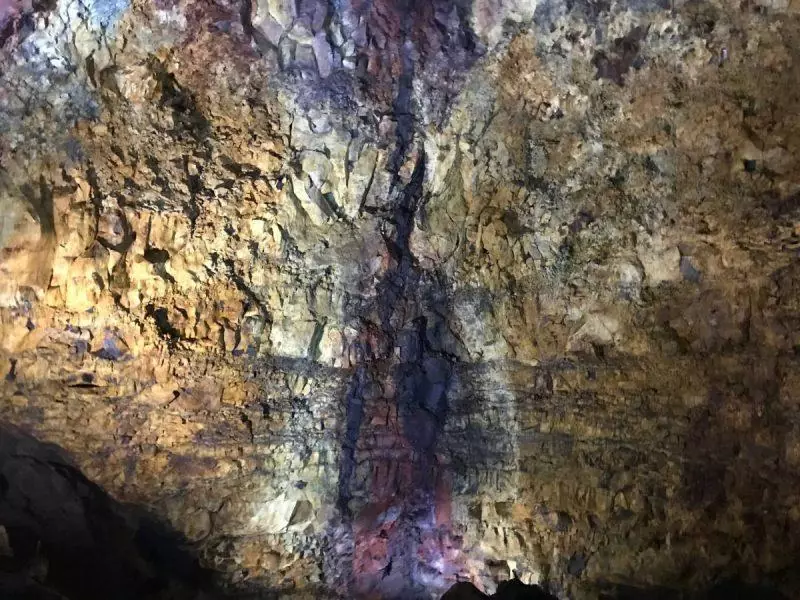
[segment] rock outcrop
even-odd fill
[[[208,575],[181,545],[179,536],[147,514],[119,504],[83,476],[58,448],[41,443],[12,429],[2,428],[0,442],[0,543],[0,596],[9,600],[61,600],[65,598],[80,598],[86,600],[114,598],[136,600],[196,599],[211,598],[202,589],[210,586]]]
[[[286,597],[435,598],[463,579],[492,594],[498,581],[518,576],[561,597],[592,598],[627,587],[691,593],[733,576],[799,594],[800,491],[800,201],[800,27],[795,0],[602,0],[58,0],[30,3],[0,2],[0,419],[65,449],[85,475],[120,502],[139,503],[182,535],[222,590]]]

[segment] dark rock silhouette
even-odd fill
[[[645,588],[641,587],[622,585],[611,585],[599,595],[600,600],[787,600],[789,598],[770,585],[746,583],[737,579],[727,579],[719,581],[706,591],[694,592],[658,586]]]
[[[41,442],[12,427],[0,425],[0,598],[7,600],[207,600],[229,596],[213,586],[209,572],[202,568],[179,535],[138,507],[117,502],[82,474],[59,447]],[[784,600],[784,596],[769,587],[753,585],[731,580],[719,583],[707,593],[693,594],[664,588],[646,589],[617,586],[600,595],[601,598],[639,600],[655,598],[725,600],[747,599]],[[469,582],[459,582],[444,594],[441,600],[556,600],[555,596],[536,586],[526,585],[517,579],[500,583],[495,595],[486,595]],[[247,598],[277,598],[282,596],[271,589],[251,589]]]
[[[534,585],[526,585],[517,579],[505,581],[499,584],[497,592],[491,596],[486,595],[469,582],[460,582],[451,587],[443,596],[441,600],[478,600],[491,598],[497,600],[556,600],[556,597],[546,592],[538,586]]]
[[[694,593],[660,587],[646,589],[623,586],[616,586],[611,590],[600,595],[601,600],[789,600],[786,596],[769,586],[745,583],[735,579],[720,582],[706,592]],[[497,591],[493,596],[486,595],[469,582],[460,582],[452,586],[444,595],[441,600],[481,600],[485,599],[504,600],[556,600],[557,596],[551,595],[536,585],[526,585],[516,579],[500,583]]]
[[[0,596],[4,599],[62,599],[81,600],[104,599],[184,599],[209,597],[197,591],[209,586],[206,574],[188,551],[182,548],[181,537],[137,508],[121,505],[83,475],[57,446],[42,443],[18,430],[0,426],[0,531]]]

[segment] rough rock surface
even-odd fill
[[[773,584],[796,598],[800,532],[800,7],[796,0],[64,0],[36,3],[2,0],[0,18],[0,418],[68,451],[85,474],[120,501],[142,504],[181,533],[222,588],[302,597],[431,598],[465,578],[492,594],[496,581],[516,574],[566,598],[595,598],[604,590],[657,587],[676,593],[701,589],[730,576]]]

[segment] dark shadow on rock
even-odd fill
[[[767,585],[759,585],[744,583],[737,580],[730,580],[717,585],[707,594],[707,600],[789,600],[786,596],[778,591]]]
[[[57,446],[43,443],[10,426],[0,425],[0,582],[0,599],[135,600],[173,600],[209,598],[210,576],[183,546],[182,537],[139,508],[120,504],[84,476]]]
[[[657,586],[645,588],[623,585],[609,585],[605,584],[605,589],[599,596],[601,600],[673,600],[683,597],[679,591],[671,588]]]
[[[490,596],[485,594],[476,588],[473,584],[466,582],[460,582],[451,587],[444,595],[441,600],[481,600],[485,599],[500,600],[556,600],[556,597],[548,593],[538,586],[534,585],[526,585],[517,579],[506,581],[499,584],[497,592]]]
[[[83,475],[58,446],[41,442],[10,426],[0,425],[0,599],[9,600],[209,600],[226,596],[212,587],[211,573],[201,568],[180,535],[138,507],[117,502]],[[719,584],[706,593],[694,594],[663,588],[646,589],[623,586],[609,586],[599,598],[622,600],[684,599],[692,600],[787,600],[773,588],[729,580]],[[458,583],[445,593],[441,600],[556,600],[539,587],[512,580],[500,583],[496,594],[488,596],[469,583]],[[272,590],[255,590],[249,598],[281,597]]]
[[[599,595],[600,600],[787,600],[789,598],[770,586],[744,583],[738,580],[726,580],[715,585],[705,592],[695,593],[662,587],[645,588],[621,585],[611,586]],[[538,586],[524,584],[517,579],[500,583],[496,594],[489,596],[477,589],[471,582],[460,582],[454,585],[442,596],[442,600],[556,600],[556,596],[551,595]]]
[[[789,600],[788,597],[769,585],[750,584],[734,579],[719,582],[705,592],[690,592],[664,587],[652,587],[646,588],[622,585],[608,586],[607,590],[600,594],[600,600]]]

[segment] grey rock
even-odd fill
[[[331,48],[324,33],[317,33],[312,42],[317,68],[321,77],[325,78],[329,77],[332,71],[333,61],[333,56]]]

